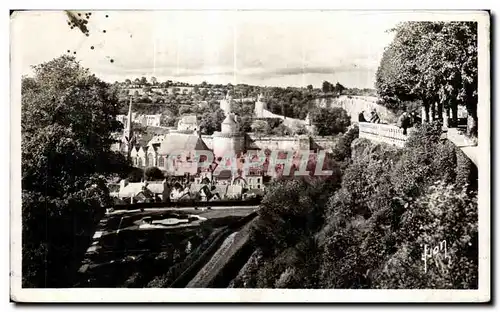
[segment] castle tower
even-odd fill
[[[235,115],[231,113],[229,113],[224,120],[221,125],[221,131],[213,133],[213,152],[216,157],[223,156],[234,156],[240,153],[244,152],[245,144],[245,139],[244,134],[240,132],[239,125]]]
[[[310,114],[308,113],[305,119],[306,126],[311,126],[312,124],[310,117]]]
[[[305,126],[309,134],[316,134],[316,130],[317,130],[315,125],[313,125],[312,120],[309,113],[308,113],[305,120],[306,125]]]
[[[254,112],[257,118],[260,118],[264,117],[263,114],[264,110],[267,109],[266,104],[264,101],[262,93],[261,95],[260,93],[255,104]]]
[[[220,101],[220,107],[224,112],[224,113],[227,117],[231,112],[231,106],[232,98],[228,91],[225,98]]]

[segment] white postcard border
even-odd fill
[[[490,263],[491,247],[490,178],[490,31],[489,16],[487,12],[455,11],[425,11],[404,13],[400,11],[394,14],[408,14],[408,20],[474,20],[478,22],[478,59],[479,77],[478,94],[479,138],[480,159],[478,168],[479,172],[479,290],[343,290],[339,289],[321,290],[239,289],[92,289],[21,289],[21,190],[20,103],[20,70],[22,60],[16,57],[16,34],[20,29],[11,29],[11,133],[10,159],[11,163],[10,182],[11,205],[10,210],[11,232],[10,256],[11,264],[11,299],[20,302],[424,302],[482,302],[490,300],[491,270]]]

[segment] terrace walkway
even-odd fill
[[[467,137],[463,134],[456,128],[449,128],[447,132],[447,138],[456,146],[461,149],[468,158],[478,167],[478,156],[479,150],[476,142]]]
[[[401,148],[405,146],[408,136],[403,134],[403,130],[395,125],[379,124],[364,122],[359,122],[359,137],[368,139],[374,142],[384,143]],[[447,139],[463,151],[466,156],[478,167],[478,150],[477,143],[462,134],[458,128],[447,128],[446,135]],[[407,130],[409,135],[412,130],[411,128]]]
[[[379,124],[364,122],[359,122],[359,137],[368,139],[375,142],[384,143],[396,146],[401,148],[405,146],[408,136],[403,134],[403,129],[400,128],[394,125],[383,124]],[[408,129],[409,134],[413,129]]]

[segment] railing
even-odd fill
[[[403,134],[403,129],[393,125],[381,124],[370,123],[364,122],[359,122],[359,137],[368,139],[372,141],[385,143],[399,147],[404,147],[407,140],[408,136],[412,129],[407,129],[407,135]]]

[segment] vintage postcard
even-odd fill
[[[56,11],[28,10],[11,12],[11,251],[11,300],[18,302],[490,302],[490,16],[488,11],[181,10],[76,10]]]

